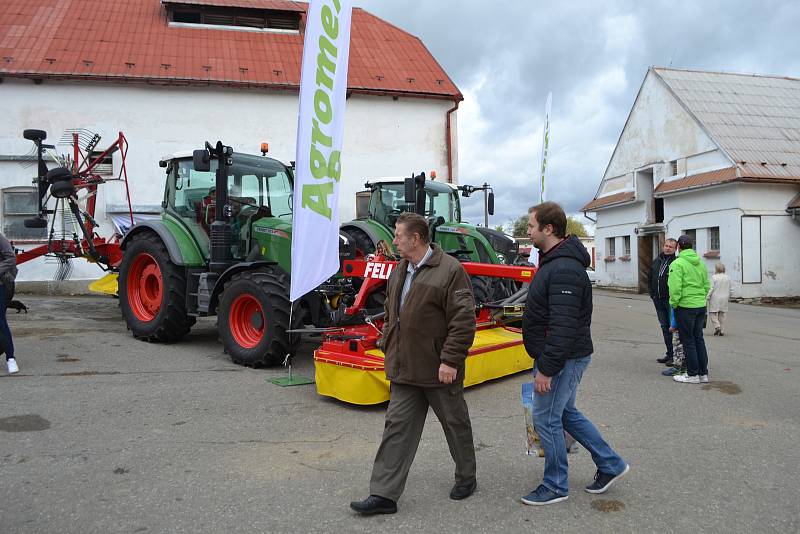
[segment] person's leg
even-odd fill
[[[446,387],[430,388],[425,389],[428,402],[442,425],[451,455],[455,463],[455,485],[461,485],[470,484],[476,480],[476,461],[472,429],[467,406],[464,397],[463,382],[458,384],[452,384]]]
[[[13,340],[12,335],[7,320],[6,311],[7,313],[6,291],[4,286],[0,282],[0,335],[2,335],[6,357],[6,360],[13,358],[15,358]]]
[[[725,331],[726,312],[722,311],[721,311],[719,312],[718,313],[718,317],[720,333],[722,335],[724,335]]]
[[[698,360],[695,337],[697,322],[697,316],[692,309],[678,307],[675,310],[675,318],[683,347],[688,376],[694,376],[698,375]],[[702,317],[699,322],[702,330]]]
[[[669,307],[669,301],[665,299],[653,299],[654,304],[661,329],[666,349],[666,360],[673,360],[673,352],[672,335],[669,331],[670,324]]]
[[[576,363],[573,378],[575,385],[572,389],[572,394],[565,407],[562,418],[564,429],[568,432],[582,445],[589,451],[598,470],[604,473],[612,475],[618,475],[626,469],[626,463],[611,447],[604,439],[594,424],[577,409],[575,403],[578,386],[582,378],[583,373],[590,363],[591,357],[575,360]]]
[[[695,342],[697,357],[697,369],[699,376],[708,375],[708,357],[703,332],[703,318],[706,313],[706,307],[696,309]]]
[[[720,317],[720,312],[709,312],[709,318],[713,328],[714,328],[714,335],[718,335],[721,330]]]
[[[562,419],[565,406],[573,394],[571,386],[575,360],[567,360],[561,372],[551,378],[551,390],[544,394],[534,393],[532,414],[535,429],[540,438],[541,446],[545,454],[544,478],[543,485],[552,492],[562,495],[568,495],[568,466],[566,446]],[[538,372],[535,367],[534,373]]]
[[[424,426],[428,405],[424,392],[419,388],[392,383],[390,390],[390,400],[385,419],[385,427],[381,443],[375,458],[370,484],[370,494],[386,498],[396,502],[402,494],[410,468],[416,453]]]

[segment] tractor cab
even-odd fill
[[[292,215],[292,174],[290,169],[277,160],[267,157],[236,153],[231,154],[224,198],[228,201],[222,206],[218,205],[216,172],[218,167],[218,159],[210,159],[207,170],[196,170],[191,151],[162,159],[161,165],[166,167],[167,177],[164,202],[165,212],[178,219],[189,231],[201,250],[208,256],[210,250],[209,243],[212,225],[225,214],[231,228],[231,260],[243,260],[252,249],[255,232],[265,235],[276,235],[265,232],[266,228],[286,227],[289,237]]]
[[[416,208],[416,202],[409,202],[406,196],[406,186],[404,181],[387,181],[374,182],[365,184],[371,191],[368,213],[368,218],[394,230],[397,219],[402,212],[409,211],[417,211],[430,221],[437,221],[441,217],[444,222],[460,222],[461,216],[461,208],[457,190],[454,186],[444,183],[426,180],[421,193],[415,198],[423,200],[419,212]]]

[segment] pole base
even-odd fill
[[[283,387],[303,385],[313,384],[315,380],[300,376],[284,376],[270,379],[267,381],[273,384]]]

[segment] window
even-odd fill
[[[37,216],[38,203],[36,187],[14,187],[2,190],[2,226],[5,237],[10,240],[39,240],[46,239],[48,228],[26,228],[24,224],[25,219]]]
[[[710,227],[709,230],[709,249],[712,250],[716,250],[716,251],[720,250],[720,236],[719,227]]]
[[[616,238],[611,237],[606,239],[606,244],[607,256],[616,256],[615,243]]]
[[[623,241],[624,255],[629,256],[630,256],[631,252],[631,240],[630,236],[623,236]]]
[[[246,28],[298,31],[300,26],[300,12],[251,8],[240,8],[216,6],[203,6],[175,5],[168,6],[170,21],[176,23],[227,26]]]
[[[670,176],[676,176],[678,173],[678,159],[670,161],[669,166],[670,164]]]
[[[92,169],[96,174],[104,176],[113,176],[113,158],[112,154],[108,154],[100,160],[96,166]],[[97,158],[102,155],[102,152],[95,151],[90,153],[87,162],[93,162]]]
[[[683,235],[687,235],[691,237],[693,244],[693,246],[695,246],[697,242],[697,233],[696,229],[684,229],[686,230],[682,230],[681,234]]]

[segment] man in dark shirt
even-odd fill
[[[665,357],[657,359],[658,363],[663,363],[669,366],[673,364],[673,352],[672,335],[669,330],[670,326],[670,313],[668,284],[669,266],[674,261],[677,243],[675,239],[669,238],[664,242],[661,253],[653,261],[650,279],[650,296],[653,301],[661,328],[666,350]]]
[[[566,236],[566,215],[558,203],[546,202],[529,209],[528,233],[534,245],[540,252],[539,268],[530,285],[523,320],[523,341],[528,354],[536,360],[534,368],[533,422],[545,454],[544,481],[533,491],[521,499],[527,505],[548,505],[568,499],[568,474],[567,451],[564,435],[565,430],[590,452],[597,467],[594,482],[585,488],[588,493],[603,494],[616,481],[628,472],[629,466],[607,443],[594,425],[575,406],[578,385],[591,359],[593,347],[590,331],[592,310],[592,288],[585,269],[590,265],[590,255],[576,236]]]

